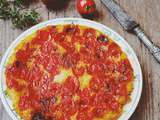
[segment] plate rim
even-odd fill
[[[14,51],[9,51],[12,50],[13,50],[18,43],[29,34],[33,33],[32,32],[44,27],[46,26],[44,25],[49,25],[51,23],[58,21],[73,21],[75,20],[80,21],[85,23],[89,22],[90,24],[94,24],[98,26],[100,26],[106,29],[112,33],[116,36],[118,36],[122,42],[126,44],[129,49],[131,50],[132,54],[136,61],[137,65],[137,69],[139,69],[139,85],[140,87],[138,91],[136,100],[134,105],[125,117],[126,118],[122,118],[120,117],[118,120],[128,120],[134,112],[137,107],[138,104],[140,100],[142,92],[143,82],[142,70],[138,59],[136,55],[134,50],[133,49],[123,37],[119,34],[110,28],[105,25],[102,24],[97,22],[81,18],[57,18],[42,22],[28,29],[23,32],[15,39],[14,40],[7,49],[2,58],[0,66],[0,97],[2,102],[5,109],[9,115],[13,120],[18,120],[14,112],[12,112],[9,108],[8,102],[7,104],[4,93],[4,91],[2,91],[2,86],[3,74],[4,65],[8,57],[7,55]],[[122,114],[121,116],[123,115],[123,112]]]

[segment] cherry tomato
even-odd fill
[[[102,34],[97,37],[97,31],[92,28],[82,28],[77,25],[72,24],[70,25],[65,25],[61,31],[58,31],[58,26],[49,26],[44,29],[41,29],[36,32],[36,36],[30,41],[15,53],[16,57],[12,64],[8,64],[5,72],[6,74],[6,79],[7,87],[16,91],[19,100],[16,106],[24,114],[26,110],[31,109],[30,117],[29,120],[68,120],[72,119],[72,116],[75,116],[77,120],[92,120],[95,118],[102,119],[106,112],[115,112],[115,119],[120,114],[120,110],[123,106],[130,99],[129,94],[131,91],[127,89],[129,84],[133,79],[133,70],[129,60],[127,58],[123,59],[119,59],[123,52],[117,44],[111,41],[105,42],[106,36]],[[61,76],[61,70],[68,70],[64,75],[66,77],[62,83],[57,83],[55,80],[56,75]],[[82,81],[83,77],[87,78],[87,84]],[[79,0],[79,2],[84,1],[88,6],[87,2],[92,0]],[[76,44],[80,44],[78,52],[76,48]],[[118,100],[121,96],[125,99]],[[83,8],[81,12],[85,13]],[[122,105],[121,101],[124,101]]]
[[[86,16],[94,15],[96,11],[96,5],[94,1],[95,0],[78,0],[77,3],[77,9],[80,14],[83,14],[81,15],[88,17]]]

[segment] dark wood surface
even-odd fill
[[[94,20],[97,21],[111,28],[117,32],[126,39],[127,42],[132,46],[135,51],[137,55],[142,68],[143,74],[143,90],[141,99],[139,104],[135,112],[130,119],[131,120],[160,120],[160,64],[157,63],[144,46],[134,35],[129,34],[122,29],[121,27],[104,6],[100,1],[101,0],[95,0],[97,5],[97,8],[99,13],[99,17]],[[124,9],[140,23],[142,27],[151,38],[154,42],[160,46],[160,0],[116,0]],[[75,0],[69,0],[68,4],[65,9],[60,10],[56,11],[48,11],[42,3],[33,3],[31,7],[34,7],[40,13],[43,20],[43,21],[60,17],[81,17],[77,12],[75,6]],[[2,58],[2,56],[13,40],[24,31],[22,30],[14,29],[10,21],[5,21],[0,20],[0,58]],[[11,119],[5,110],[0,101],[0,120],[11,120]]]

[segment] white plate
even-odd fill
[[[6,87],[5,76],[4,71],[5,73],[5,68],[6,62],[10,55],[13,53],[14,49],[21,40],[27,36],[31,34],[35,31],[39,29],[48,25],[69,24],[70,23],[72,23],[82,25],[90,27],[97,29],[102,32],[106,34],[112,38],[122,49],[127,55],[130,61],[133,68],[135,77],[134,84],[134,89],[131,95],[131,102],[126,105],[125,104],[124,110],[122,114],[118,120],[128,120],[135,110],[139,101],[141,95],[142,87],[142,74],[140,65],[134,51],[133,50],[123,38],[118,34],[109,28],[99,23],[79,18],[59,18],[57,19],[56,19],[44,22],[37,25],[27,30],[20,35],[10,46],[3,57],[2,60],[0,68],[0,93],[1,99],[6,110],[13,120],[20,120],[19,115],[14,111],[12,106],[12,102],[5,94]]]

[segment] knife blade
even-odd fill
[[[152,54],[159,63],[160,63],[160,50],[159,46],[155,45],[145,33],[144,31],[137,22],[122,9],[114,0],[101,0],[103,4],[107,7],[110,12],[116,19],[125,30],[134,34],[141,40]]]

